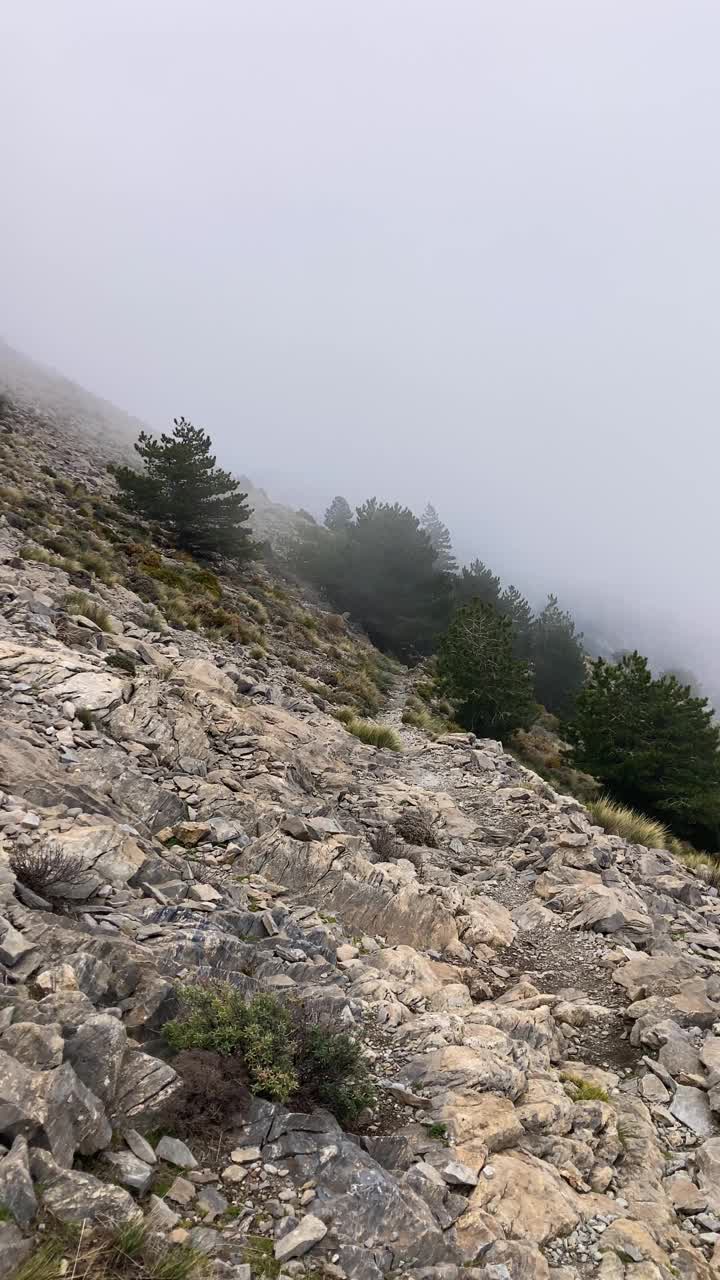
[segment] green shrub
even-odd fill
[[[277,999],[269,995],[258,995],[247,1003],[238,990],[228,982],[180,987],[181,1012],[179,1016],[163,1026],[163,1034],[174,1051],[201,1049],[225,1055],[239,1054],[245,1062],[250,1083],[255,1091],[277,1101],[284,1102],[298,1088],[298,1079],[293,1066],[295,1045],[291,1014]]]
[[[49,564],[53,563],[53,556],[45,547],[26,545],[21,548],[19,554],[23,560]]]
[[[355,719],[355,713],[352,707],[346,706],[340,706],[335,708],[332,712],[333,717],[345,725],[350,725]]]
[[[79,554],[78,558],[83,568],[89,572],[93,573],[98,579],[107,585],[111,584],[113,580],[107,561],[107,557],[92,551],[87,551]]]
[[[402,745],[395,731],[391,727],[367,721],[354,719],[345,725],[350,733],[364,743],[379,748],[385,748],[397,752],[402,751]]]
[[[561,1076],[561,1080],[572,1086],[573,1096],[575,1101],[596,1101],[608,1102],[609,1098],[606,1090],[600,1086],[596,1086],[580,1077],[564,1072]]]
[[[111,630],[109,613],[105,607],[98,603],[82,592],[76,591],[67,593],[63,600],[63,607],[68,613],[81,616],[96,624],[102,631],[107,632]]]
[[[333,1113],[342,1125],[349,1125],[356,1121],[361,1112],[374,1103],[376,1096],[360,1044],[346,1033],[333,1031],[319,1024],[308,1023],[304,1018],[298,1021],[298,1037],[297,1066],[301,1092],[308,1100],[325,1107]]]
[[[190,1113],[200,1111],[209,1116],[206,1083],[197,1077],[217,1073],[216,1055],[227,1061],[227,1070],[241,1090],[245,1077],[252,1091],[281,1103],[293,1098],[329,1108],[343,1123],[351,1123],[375,1098],[362,1048],[352,1037],[310,1019],[300,1006],[290,1007],[270,994],[259,994],[247,1002],[232,984],[217,982],[179,988],[181,1007],[178,1017],[164,1025],[163,1033],[170,1047],[179,1054],[178,1063],[193,1095],[188,1104]],[[188,1105],[183,1113],[187,1122]]]

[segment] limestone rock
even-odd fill
[[[37,1201],[30,1173],[27,1143],[25,1137],[19,1136],[14,1139],[10,1152],[0,1159],[0,1206],[9,1212],[15,1222],[22,1227],[27,1227],[33,1220],[37,1211]]]
[[[325,1223],[313,1215],[309,1214],[303,1217],[296,1227],[275,1242],[274,1251],[276,1260],[282,1263],[291,1259],[303,1256],[316,1244],[324,1238],[328,1229]]]
[[[78,1077],[111,1110],[113,1106],[127,1041],[127,1031],[118,1019],[106,1014],[96,1014],[86,1020],[67,1041],[65,1051],[66,1060],[72,1064]]]
[[[678,1085],[669,1109],[672,1115],[700,1137],[710,1137],[716,1133],[716,1126],[713,1120],[707,1096],[702,1090],[690,1086]]]
[[[494,1176],[490,1181],[482,1176],[471,1196],[468,1211],[456,1226],[456,1233],[465,1238],[472,1234],[474,1216],[477,1212],[490,1214],[510,1238],[540,1244],[558,1235],[566,1234],[576,1226],[581,1216],[581,1202],[556,1170],[535,1157],[519,1152],[499,1154],[493,1157]]]
[[[20,1063],[32,1069],[47,1070],[60,1066],[62,1062],[64,1045],[58,1024],[50,1024],[42,1026],[28,1022],[15,1022],[0,1035],[0,1048]]]
[[[106,1225],[124,1223],[138,1214],[137,1206],[128,1192],[113,1184],[98,1179],[92,1175],[73,1170],[60,1168],[47,1153],[38,1151],[33,1154],[32,1171],[41,1188],[41,1197],[44,1208],[63,1223],[81,1224],[85,1221]]]

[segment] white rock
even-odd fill
[[[320,1219],[310,1213],[300,1221],[297,1227],[292,1230],[275,1243],[274,1253],[277,1261],[281,1262],[304,1255],[316,1244],[320,1242],[326,1235],[328,1228]]]

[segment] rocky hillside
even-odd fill
[[[120,1226],[125,1261],[141,1214],[152,1259],[121,1274],[181,1278],[181,1255],[194,1271],[230,1280],[280,1276],[503,1280],[711,1280],[720,1270],[720,899],[663,852],[629,845],[593,827],[578,801],[558,795],[493,742],[455,733],[433,740],[399,723],[405,680],[338,620],[259,569],[243,583],[213,576],[157,547],[114,506],[111,483],[92,447],[29,412],[4,426],[0,529],[0,1276],[116,1275],[85,1259],[86,1240]],[[359,1037],[371,1065],[378,1099],[348,1133],[327,1110],[239,1095],[220,1126],[179,1138],[168,1119],[183,1085],[161,1029],[177,1012],[177,986],[220,977],[248,996],[269,992]],[[398,725],[402,753],[364,746],[330,713],[343,704]],[[405,840],[387,835],[399,821]]]

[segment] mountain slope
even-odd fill
[[[405,677],[332,616],[266,571],[215,576],[157,544],[114,503],[111,481],[88,446],[82,482],[57,473],[59,456],[55,431],[26,411],[0,427],[5,482],[0,490],[0,1085],[0,1275],[50,1238],[72,1270],[85,1246],[57,1236],[55,1222],[127,1222],[140,1209],[166,1246],[185,1240],[209,1257],[216,1277],[287,1275],[458,1280],[468,1265],[477,1280],[570,1280],[597,1275],[603,1280],[710,1280],[717,1274],[720,1147],[720,911],[718,897],[662,852],[634,847],[593,827],[578,801],[559,795],[494,743],[455,733],[434,741],[404,728],[401,754],[363,746],[330,714],[342,704],[380,712],[388,690],[395,720]],[[303,1023],[349,1030],[365,1048],[378,1099],[348,1130],[301,1092],[283,1103],[248,1094],[246,1077],[225,1094],[221,1116],[187,1129],[188,1063],[171,1054],[161,1029],[177,1012],[177,987],[227,980],[246,996],[271,995],[301,1006]],[[46,877],[61,858],[66,881],[52,887]],[[226,1088],[231,1065],[223,1059],[216,1088]]]

